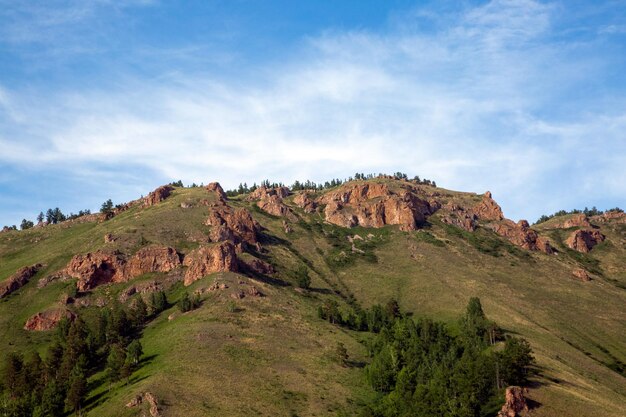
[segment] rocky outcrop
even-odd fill
[[[218,197],[218,199],[223,201],[227,200],[227,196],[224,191],[220,184],[217,182],[212,182],[206,186],[206,189],[210,192],[215,192]]]
[[[161,416],[159,403],[157,397],[153,394],[149,392],[144,393],[136,396],[128,403],[126,405],[127,408],[133,408],[142,405],[143,403],[147,403],[149,408],[149,412],[151,417],[159,417]]]
[[[524,391],[521,387],[515,386],[511,386],[506,388],[505,397],[505,403],[502,408],[500,412],[498,413],[498,417],[516,417],[520,415],[520,413],[524,413],[528,412],[528,406],[525,399],[524,395]]]
[[[386,184],[374,183],[360,183],[358,184],[349,184],[334,192],[327,193],[318,200],[320,204],[326,204],[324,212],[326,221],[344,227],[360,226],[378,228],[387,225],[399,225],[401,230],[416,230],[419,224],[425,221],[425,216],[434,211],[429,202],[421,199],[407,189],[398,194],[391,191]]]
[[[182,265],[181,264],[180,257],[176,250],[170,247],[146,247],[141,249],[130,259],[125,268],[124,273],[126,277],[131,278],[151,272],[168,272]]]
[[[144,199],[144,207],[149,207],[157,204],[169,197],[171,193],[175,188],[169,185],[164,185],[166,186],[161,186],[157,188],[146,197]]]
[[[600,231],[591,229],[584,229],[580,230],[577,230],[572,233],[565,242],[568,247],[575,250],[579,252],[586,253],[590,252],[598,243],[604,241],[605,237]]]
[[[242,269],[250,271],[257,274],[266,275],[270,275],[276,272],[275,271],[274,267],[270,264],[266,262],[256,258],[244,264]]]
[[[108,233],[104,235],[104,242],[107,243],[111,243],[115,242],[116,239],[115,238],[111,233]]]
[[[47,331],[55,328],[62,319],[74,320],[75,316],[72,312],[66,309],[54,309],[38,313],[28,319],[24,326],[24,330],[35,331]]]
[[[572,271],[572,275],[579,280],[585,282],[587,282],[591,280],[591,278],[587,271],[581,268],[577,268]]]
[[[503,220],[504,216],[502,212],[501,207],[493,200],[491,192],[487,191],[483,196],[481,202],[475,205],[471,210],[471,211],[478,219],[488,221],[496,221]]]
[[[285,198],[291,193],[288,187],[281,186],[279,187],[270,187],[272,188],[261,186],[263,187],[258,187],[255,191],[251,192],[246,199],[249,201],[254,201],[266,199],[273,196],[276,196],[281,199]]]
[[[292,209],[285,204],[282,199],[288,196],[290,192],[287,187],[277,187],[271,188],[263,187],[259,187],[246,198],[249,201],[257,201],[257,207],[269,214],[276,216],[283,217],[293,221],[297,219]]]
[[[626,224],[626,215],[623,211],[611,210],[612,211],[607,211],[601,215],[593,216],[592,220],[597,223],[604,223],[611,222],[619,224]]]
[[[587,217],[584,213],[580,213],[580,214],[575,215],[568,219],[564,221],[562,227],[564,228],[579,227],[586,228],[590,228],[591,226]]]
[[[205,224],[212,227],[210,237],[213,242],[229,241],[237,245],[242,243],[249,245],[256,246],[258,242],[258,238],[261,228],[259,224],[255,221],[247,210],[243,208],[235,209],[222,202],[213,204],[209,208],[209,216]]]
[[[40,270],[42,266],[40,263],[35,265],[21,268],[17,271],[5,281],[0,284],[0,300],[23,286]]]
[[[442,215],[441,220],[443,223],[455,226],[463,229],[472,232],[476,229],[478,222],[478,217],[475,213],[456,204],[449,204],[443,207],[446,214]]]
[[[305,213],[312,213],[316,211],[318,205],[316,201],[312,199],[309,193],[305,191],[297,193],[293,200],[294,204],[303,209]]]
[[[234,246],[229,242],[223,242],[217,245],[207,246],[201,247],[193,251],[184,258],[184,265],[188,267],[185,273],[184,280],[184,285],[187,286],[207,275],[217,272],[238,271],[238,264]]]
[[[70,277],[78,279],[77,288],[80,292],[90,290],[100,285],[112,282],[125,282],[124,267],[125,262],[122,256],[116,253],[95,252],[82,255],[77,255],[72,258],[65,269],[65,273]]]
[[[521,220],[517,223],[507,219],[500,222],[489,225],[487,225],[499,235],[504,237],[515,245],[531,251],[540,251],[549,254],[554,253],[554,249],[546,238],[539,236],[535,230],[531,229],[527,221],[525,220]]]

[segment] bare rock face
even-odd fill
[[[580,281],[587,282],[591,280],[591,278],[587,272],[587,271],[581,268],[578,268],[573,270],[572,275],[576,278],[580,280]]]
[[[168,197],[174,189],[174,187],[168,185],[160,186],[152,192],[146,197],[144,199],[144,207],[149,207],[155,205],[164,200]]]
[[[297,206],[303,209],[305,213],[311,213],[315,212],[317,208],[317,204],[310,196],[306,191],[299,192],[294,198],[293,201]]]
[[[243,208],[239,209],[234,209],[223,202],[210,206],[208,218],[206,224],[213,227],[210,234],[211,240],[215,242],[229,241],[235,244],[245,243],[246,244],[256,246],[258,242],[258,235],[261,229],[259,223],[255,221],[247,210]]]
[[[502,408],[500,412],[498,413],[498,417],[515,417],[519,415],[519,413],[528,412],[528,406],[525,399],[523,389],[517,386],[511,386],[506,388],[505,397],[505,403]]]
[[[245,268],[253,272],[263,275],[270,275],[276,272],[275,271],[274,267],[268,263],[256,258],[245,264]]]
[[[28,319],[24,326],[24,330],[35,331],[47,331],[55,328],[62,319],[74,320],[75,316],[72,312],[66,309],[54,309],[38,313]]]
[[[136,396],[129,402],[126,405],[127,408],[133,408],[142,405],[144,402],[148,404],[149,408],[149,412],[151,417],[159,417],[161,416],[159,403],[157,397],[153,394],[149,392],[144,393]]]
[[[65,273],[70,277],[78,279],[77,285],[78,291],[88,291],[100,285],[112,282],[122,282],[126,280],[124,269],[125,261],[120,255],[116,253],[95,252],[82,255],[77,255],[72,258],[65,269]]]
[[[607,211],[601,215],[593,216],[592,219],[594,222],[601,223],[613,222],[619,224],[626,224],[626,213],[624,212],[612,210],[613,211]]]
[[[180,257],[174,248],[168,247],[146,247],[139,250],[128,262],[125,269],[125,274],[129,279],[149,272],[168,272],[182,265],[181,264]]]
[[[387,225],[399,225],[402,231],[416,230],[419,224],[425,220],[425,216],[432,213],[433,209],[428,202],[419,198],[411,192],[405,190],[400,195],[391,191],[386,184],[372,183],[363,183],[361,184],[350,184],[341,188],[335,192],[327,193],[319,199],[319,203],[327,205],[324,211],[326,221],[344,227],[353,227],[358,225],[377,228]]]
[[[471,211],[475,214],[477,218],[481,220],[492,221],[496,221],[503,220],[504,216],[500,207],[497,203],[493,200],[491,192],[487,191],[483,196],[481,202],[474,206]]]
[[[184,258],[184,265],[188,267],[184,277],[184,285],[187,286],[199,279],[212,273],[219,272],[238,271],[238,264],[234,246],[229,242],[223,242],[217,245],[201,247],[193,251]]]
[[[455,204],[451,204],[444,206],[444,210],[448,213],[443,215],[441,219],[443,223],[449,224],[458,227],[467,231],[473,232],[477,226],[478,216],[472,211]]]
[[[218,199],[223,201],[227,200],[227,197],[223,189],[219,183],[217,182],[212,182],[206,186],[206,189],[210,192],[214,192],[218,195]]]
[[[540,251],[550,255],[555,252],[548,240],[538,235],[536,231],[530,228],[528,222],[525,220],[520,220],[517,224],[510,220],[506,219],[499,223],[488,226],[499,235],[504,237],[515,245],[531,251]]]
[[[257,206],[264,211],[275,216],[284,217],[288,218],[290,220],[296,220],[296,217],[291,208],[284,204],[283,199],[288,196],[290,192],[287,187],[274,187],[276,188],[259,187],[247,197],[247,201],[257,201]]]
[[[262,200],[272,196],[276,196],[281,199],[286,198],[290,193],[289,187],[279,187],[269,188],[263,186],[258,188],[247,197],[247,200],[250,201]]]
[[[5,281],[0,284],[0,299],[5,297],[17,290],[23,286],[40,270],[42,266],[40,263],[35,265],[21,268],[17,271]]]
[[[590,252],[594,246],[603,241],[604,241],[605,237],[600,231],[591,229],[581,229],[573,232],[568,238],[565,243],[570,248],[575,250],[579,252],[586,253]]]
[[[591,226],[587,217],[584,213],[580,213],[563,222],[563,228],[579,227],[586,228],[590,228]]]

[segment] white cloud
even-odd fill
[[[626,106],[611,109],[611,113],[585,114],[582,109],[569,120],[550,115],[563,89],[578,85],[581,62],[563,55],[562,46],[546,43],[542,36],[550,31],[551,6],[528,0],[497,0],[459,15],[451,26],[433,34],[420,34],[402,29],[380,34],[365,32],[329,32],[308,40],[303,53],[290,60],[265,66],[254,79],[219,79],[214,76],[180,72],[154,80],[131,79],[110,90],[95,89],[21,98],[19,91],[0,93],[0,103],[21,102],[11,121],[0,125],[0,163],[23,164],[25,153],[31,163],[52,169],[62,163],[76,166],[89,178],[90,166],[114,167],[131,165],[145,167],[161,177],[143,179],[146,190],[165,178],[199,182],[218,179],[230,188],[241,181],[313,179],[318,181],[359,172],[402,171],[430,178],[449,188],[481,192],[491,188],[509,216],[534,218],[553,207],[575,206],[589,191],[599,195],[626,195],[626,180],[623,173]],[[584,172],[584,180],[568,177],[573,167]]]

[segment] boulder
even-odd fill
[[[37,263],[36,265],[24,267],[18,270],[5,281],[0,284],[0,300],[23,286],[41,269],[42,265]]]
[[[245,268],[246,268],[255,273],[263,275],[270,275],[276,272],[273,266],[266,262],[256,258],[245,264]]]
[[[282,198],[277,195],[270,195],[260,200],[256,203],[259,208],[267,213],[275,216],[284,217],[292,221],[298,220],[291,208],[284,204]]]
[[[234,245],[229,242],[221,242],[220,244],[209,246],[203,246],[193,251],[184,258],[184,265],[188,267],[184,277],[184,285],[187,286],[207,275],[217,272],[238,271],[238,264]]]
[[[62,319],[74,320],[75,316],[74,313],[66,309],[53,309],[38,313],[28,319],[24,326],[24,330],[35,331],[47,331],[55,328]]]
[[[487,191],[483,196],[481,202],[475,205],[471,210],[471,211],[478,219],[488,221],[496,221],[503,220],[504,216],[502,212],[501,207],[493,200],[491,192]]]
[[[602,215],[593,216],[592,219],[595,222],[600,223],[604,223],[611,222],[619,224],[626,224],[626,214],[622,211],[615,210],[605,211]]]
[[[255,201],[265,199],[269,197],[275,196],[281,199],[285,198],[291,193],[288,187],[281,186],[268,188],[270,187],[261,186],[254,191],[249,194],[246,200],[251,201]]]
[[[531,251],[540,251],[549,254],[554,253],[554,249],[551,245],[548,239],[539,236],[537,232],[529,227],[529,223],[525,220],[520,220],[517,224],[510,220],[506,219],[505,220],[488,226],[499,235],[504,237],[515,245]]]
[[[447,213],[442,215],[441,220],[443,223],[455,226],[468,231],[472,232],[476,229],[477,225],[478,216],[473,212],[465,209],[455,204],[451,204],[444,207],[444,212]]]
[[[168,272],[182,265],[179,256],[175,249],[168,247],[153,246],[140,249],[128,262],[125,269],[125,274],[129,279],[149,272]]]
[[[299,193],[294,197],[293,201],[297,206],[303,209],[305,213],[311,213],[315,212],[317,208],[317,204],[310,196],[310,194],[305,191]]]
[[[511,386],[506,388],[505,397],[505,403],[502,407],[500,412],[498,413],[498,417],[514,417],[518,416],[521,412],[528,412],[528,406],[524,396],[524,392],[522,388],[517,386]]]
[[[584,213],[580,213],[575,215],[568,219],[564,221],[562,227],[564,228],[579,227],[586,228],[590,228],[591,226],[587,217]]]
[[[100,285],[112,282],[122,282],[126,280],[124,269],[125,261],[123,257],[117,253],[99,252],[80,254],[73,257],[65,268],[65,274],[73,278],[78,278],[77,287],[81,292],[90,290]]]
[[[565,242],[568,247],[575,250],[579,252],[586,253],[590,252],[598,243],[604,241],[605,237],[600,231],[592,229],[580,229],[582,230],[577,230],[572,233]]]
[[[129,402],[126,405],[127,408],[133,408],[142,405],[143,403],[147,403],[149,408],[149,412],[151,417],[159,417],[161,416],[159,403],[157,397],[153,394],[149,392],[145,392],[145,393],[137,395]]]
[[[213,192],[217,195],[219,200],[223,200],[221,201],[227,200],[227,197],[223,189],[219,183],[217,182],[212,182],[206,186],[206,188],[209,192]]]
[[[587,271],[581,268],[578,268],[573,270],[572,275],[576,278],[584,282],[587,282],[591,280],[591,278]]]
[[[243,208],[235,209],[224,203],[210,205],[209,212],[209,216],[205,224],[211,226],[210,238],[214,242],[230,241],[235,244],[243,243],[254,246],[258,243],[258,238],[261,228],[259,224],[255,221],[247,210]]]
[[[175,188],[169,185],[164,185],[166,186],[161,186],[157,188],[146,197],[144,199],[144,207],[149,207],[157,204],[169,197],[171,193]]]
[[[112,234],[110,233],[108,233],[104,235],[104,242],[107,243],[112,243],[116,240]]]

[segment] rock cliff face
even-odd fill
[[[604,241],[605,237],[600,231],[591,229],[584,229],[582,230],[576,230],[570,235],[566,241],[566,245],[570,248],[575,250],[579,252],[586,253],[590,252],[598,243]]]
[[[488,221],[496,221],[503,220],[504,216],[500,207],[497,203],[493,200],[491,192],[487,191],[483,196],[481,202],[474,206],[471,211],[478,219]]]
[[[0,284],[0,300],[23,286],[37,273],[42,266],[40,263],[35,265],[21,268],[17,271],[5,281]]]
[[[288,196],[290,192],[287,187],[277,187],[273,188],[259,187],[247,197],[247,201],[257,201],[257,207],[266,212],[275,216],[284,217],[290,220],[294,221],[297,219],[292,209],[285,204],[282,199]]]
[[[613,222],[619,224],[626,224],[626,213],[619,211],[607,211],[601,215],[593,216],[592,219],[595,222],[600,223]]]
[[[550,255],[555,252],[548,240],[538,235],[536,231],[530,228],[528,222],[525,220],[520,220],[517,224],[510,220],[506,219],[498,223],[491,224],[487,226],[493,230],[499,235],[504,237],[515,245],[531,251],[540,251]]]
[[[294,197],[293,202],[299,207],[303,209],[305,213],[312,213],[316,211],[317,207],[317,202],[313,200],[307,191],[300,192]]]
[[[223,201],[227,200],[227,197],[223,189],[219,183],[217,182],[213,182],[207,185],[206,189],[210,192],[215,192],[217,195],[219,200]]]
[[[168,247],[147,247],[141,249],[130,259],[125,268],[124,275],[131,278],[150,272],[168,272],[182,265],[181,264],[180,257],[174,248]]]
[[[419,198],[412,192],[405,190],[397,194],[391,191],[387,185],[378,183],[364,183],[362,184],[350,184],[341,188],[335,192],[327,193],[318,200],[320,204],[327,204],[324,212],[326,221],[344,227],[353,227],[359,225],[366,227],[382,227],[386,225],[399,225],[401,230],[416,230],[419,224],[425,221],[425,216],[434,211],[428,201]]]
[[[505,403],[502,408],[500,412],[498,413],[498,417],[517,417],[520,413],[524,413],[528,412],[528,407],[524,396],[523,389],[517,386],[506,387],[505,398]]]
[[[224,203],[217,203],[209,206],[209,216],[205,224],[213,227],[209,235],[213,242],[229,241],[237,245],[242,243],[249,245],[256,246],[258,242],[258,235],[261,229],[260,225],[255,221],[247,210],[243,208],[235,209]]]
[[[219,272],[238,271],[238,264],[234,246],[229,242],[223,242],[217,245],[200,247],[188,254],[184,259],[184,265],[188,267],[184,277],[184,285],[187,286],[199,279],[212,273]]]
[[[174,187],[168,185],[160,186],[152,192],[146,197],[144,199],[144,206],[149,207],[155,205],[164,200],[168,197],[174,189]]]
[[[72,312],[66,309],[53,309],[38,313],[28,319],[24,326],[24,330],[35,331],[47,331],[55,328],[62,319],[74,320],[75,316]]]
[[[562,227],[565,228],[578,227],[587,228],[591,227],[589,220],[585,214],[581,213],[576,215],[565,221],[563,223]]]

